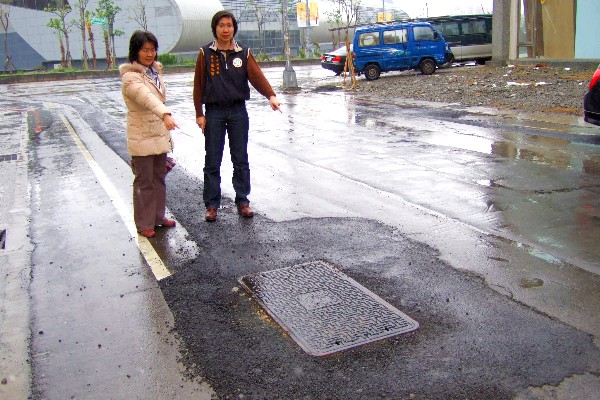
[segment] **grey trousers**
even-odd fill
[[[138,232],[144,230],[153,229],[157,225],[161,225],[164,219],[166,203],[166,186],[165,182],[166,170],[166,161],[167,153],[158,155],[144,156],[132,156],[132,166],[135,177],[133,184],[133,197],[134,219]]]

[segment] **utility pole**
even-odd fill
[[[285,89],[298,87],[296,74],[291,64],[290,51],[289,21],[288,16],[288,0],[283,0],[282,3],[283,32],[284,46],[285,57],[286,61],[285,66],[283,73],[283,86]]]
[[[309,0],[306,0],[306,21],[305,36],[305,40],[306,46],[305,44],[306,52],[306,58],[308,58],[312,56],[312,52],[310,48],[310,17]]]

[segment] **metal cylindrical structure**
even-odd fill
[[[204,0],[199,4],[198,0],[170,0],[178,11],[182,25],[181,28],[181,33],[178,41],[170,51],[173,52],[188,52],[197,50],[203,45],[209,42],[213,37],[210,24],[213,15],[218,11],[224,9],[219,0]]]

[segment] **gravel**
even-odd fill
[[[522,110],[528,112],[559,113],[578,115],[583,113],[583,98],[595,69],[555,67],[540,64],[535,66],[511,66],[503,67],[466,65],[437,70],[435,74],[427,76],[415,71],[406,71],[383,74],[377,81],[369,81],[359,76],[357,93],[370,93],[383,97],[399,97],[430,101],[457,103],[466,106],[481,106],[507,109]]]

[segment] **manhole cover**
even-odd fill
[[[322,356],[418,329],[418,323],[325,261],[315,261],[284,268],[243,276],[238,281],[256,299],[275,321],[283,327],[303,350],[312,355]]]

